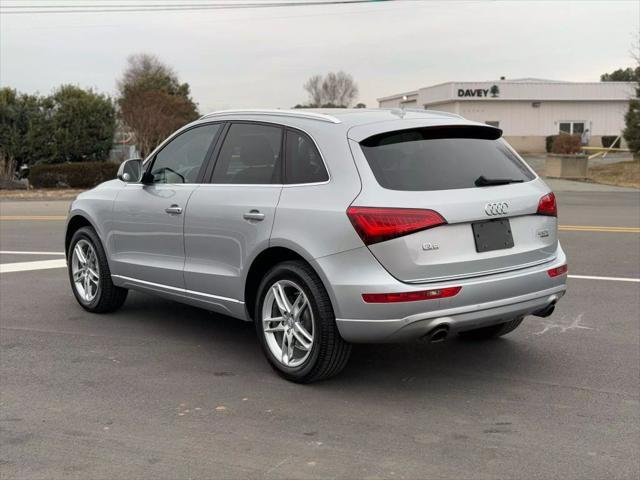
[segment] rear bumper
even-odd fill
[[[446,325],[452,333],[500,323],[522,316],[538,312],[555,303],[563,296],[566,290],[566,275],[550,278],[546,270],[565,264],[567,260],[562,248],[558,246],[554,261],[538,266],[506,273],[454,282],[421,284],[407,284],[397,280],[384,270],[366,248],[315,260],[327,286],[334,305],[338,329],[344,339],[351,342],[374,343],[405,341],[425,336],[438,326]],[[362,293],[395,292],[442,288],[450,286],[462,286],[460,293],[450,298],[387,304],[369,304],[362,300]]]
[[[417,314],[399,319],[381,320],[337,319],[338,328],[343,338],[351,342],[377,343],[384,342],[397,342],[420,338],[428,334],[437,327],[446,326],[450,333],[459,332],[505,322],[517,317],[528,315],[542,310],[558,301],[565,294],[566,286],[559,286],[547,290],[500,301]]]

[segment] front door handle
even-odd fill
[[[265,216],[265,214],[261,213],[257,210],[252,210],[249,212],[247,212],[243,214],[243,218],[247,220],[251,220],[260,221],[264,220]]]
[[[169,214],[181,214],[182,212],[182,208],[176,204],[174,204],[169,207],[165,209],[165,212]]]

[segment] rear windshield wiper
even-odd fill
[[[521,179],[514,179],[502,178],[504,179],[496,178],[487,178],[482,175],[476,179],[474,183],[477,187],[489,186],[500,185],[504,185],[514,183],[521,183],[525,181]]]

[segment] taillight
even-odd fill
[[[427,290],[408,292],[386,293],[379,293],[361,294],[365,303],[387,303],[408,302],[453,297],[459,293],[462,288],[458,286],[456,287],[449,287],[438,289]]]
[[[555,277],[566,274],[568,271],[568,265],[566,264],[555,268],[549,269],[547,272],[550,277]]]
[[[355,229],[365,244],[369,245],[441,225],[446,224],[446,220],[438,213],[432,210],[422,209],[384,208],[364,207],[349,207],[346,212]]]
[[[553,192],[550,193],[540,198],[537,211],[537,214],[551,216],[557,216],[557,205],[555,196]]]

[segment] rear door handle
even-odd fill
[[[264,220],[265,216],[265,214],[261,213],[257,210],[252,210],[249,212],[247,212],[243,214],[243,218],[247,220],[251,220],[260,221]]]
[[[169,207],[165,209],[165,212],[169,214],[181,214],[182,212],[182,208],[176,204],[174,204]]]

